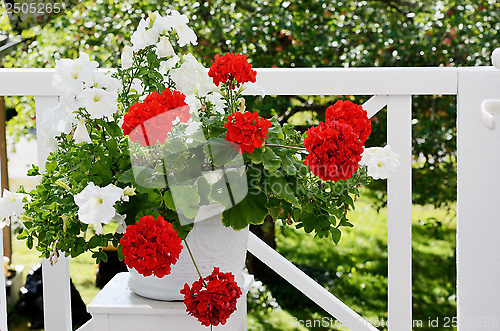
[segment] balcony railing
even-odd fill
[[[498,172],[500,161],[500,130],[494,128],[495,103],[490,103],[482,117],[487,126],[481,120],[481,104],[486,99],[500,99],[500,71],[492,67],[471,68],[320,68],[258,69],[259,84],[264,87],[267,95],[368,95],[372,96],[364,105],[370,116],[387,107],[387,143],[401,155],[399,171],[388,182],[388,309],[389,331],[412,331],[412,243],[411,222],[412,195],[411,178],[412,152],[412,95],[457,95],[458,200],[457,211],[457,286],[458,328],[465,331],[484,330],[496,330],[500,319],[500,241],[498,237],[500,230],[500,176]],[[355,312],[272,249],[252,234],[249,244],[249,251],[353,331],[377,330]],[[57,105],[59,92],[50,85],[54,69],[0,69],[0,96],[35,96],[37,119],[43,118],[46,110]],[[45,331],[71,330],[69,279],[69,264],[67,259],[62,259],[52,268],[43,260]],[[5,293],[0,292],[0,330],[7,330],[5,299]],[[41,169],[48,154],[39,140],[38,158]],[[4,277],[0,274],[0,291],[4,291]],[[39,125],[36,131],[40,132],[45,129]]]

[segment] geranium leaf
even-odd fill
[[[281,159],[275,154],[271,148],[264,148],[263,159],[263,164],[265,169],[271,172],[273,172],[279,169],[281,165]]]
[[[171,191],[166,191],[164,195],[164,202],[166,207],[171,210],[176,210],[174,201],[172,196]]]
[[[203,205],[208,205],[210,202],[209,198],[211,193],[212,189],[211,185],[208,182],[205,177],[199,177],[196,183],[198,189],[198,193],[200,197],[200,204]]]
[[[172,186],[171,189],[172,196],[174,201],[176,210],[181,211],[187,219],[191,219],[195,218],[200,208],[200,197],[197,192],[197,187],[186,186],[182,186]]]
[[[269,180],[269,184],[271,188],[271,189],[277,196],[282,198],[288,202],[289,202],[297,206],[298,206],[299,202],[297,198],[294,194],[294,193],[284,177],[270,177]]]
[[[231,226],[234,230],[239,230],[243,229],[250,224],[255,224],[257,225],[263,223],[268,211],[266,206],[267,202],[267,198],[265,194],[257,190],[249,190],[247,196],[240,202],[236,205],[224,211],[222,217],[222,221],[225,226]]]
[[[239,155],[227,140],[219,138],[211,138],[205,146],[204,148],[205,154],[211,158],[213,163],[217,167],[221,167],[229,163]]]

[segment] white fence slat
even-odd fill
[[[457,68],[450,67],[436,68],[417,68],[399,67],[397,68],[257,68],[257,83],[264,87],[267,95],[404,95],[457,94]],[[59,93],[51,84],[54,69],[10,69],[0,68],[0,93],[4,95],[40,95],[51,96]]]
[[[457,203],[457,310],[459,331],[487,331],[500,329],[500,211],[500,176],[499,172],[500,158],[500,115],[495,115],[496,128],[492,131],[480,122],[481,104],[485,99],[500,99],[500,70],[489,68],[460,68],[459,75],[457,105],[457,158],[458,190]]]
[[[248,246],[248,250],[256,257],[267,265],[296,288],[307,296],[326,311],[336,318],[345,326],[349,328],[353,331],[374,331],[378,330],[331,293],[325,289],[293,264],[270,247],[253,233],[250,233]]]
[[[0,257],[2,258],[2,262],[0,274],[0,331],[7,331],[7,311],[6,292],[5,273],[3,265],[3,257],[4,253],[3,248],[3,237],[4,236],[0,235]],[[1,230],[0,233],[1,235]]]
[[[387,105],[387,100],[388,96],[386,95],[374,95],[362,105],[363,109],[367,111],[367,115],[369,119],[370,118],[374,116],[379,111]]]
[[[388,318],[390,331],[412,331],[412,228],[411,217],[412,199],[411,172],[412,160],[411,123],[412,119],[411,110],[411,95],[389,96],[387,104],[387,142],[400,157],[398,170],[388,181],[388,270]]]
[[[94,331],[93,326],[93,319],[91,319],[88,321],[83,325],[76,330],[77,331]]]
[[[385,95],[456,94],[457,86],[457,68],[417,68],[399,67],[397,68],[257,68],[257,83],[265,88],[266,95]]]
[[[46,331],[72,331],[71,308],[70,285],[69,262],[69,258],[63,256],[61,252],[58,262],[53,265],[46,259],[42,259],[43,300],[44,314],[44,325]]]
[[[47,259],[42,259],[42,272],[44,301],[44,322],[46,331],[69,331],[72,329],[71,316],[70,282],[69,267],[69,259],[60,254],[59,261],[52,266]],[[41,119],[47,115],[47,110],[56,106],[58,102],[58,97],[53,95],[51,96],[35,96],[37,124],[47,122]],[[41,134],[45,129],[42,125],[37,127],[38,162],[41,172],[44,168],[46,159],[49,153],[45,147],[45,143]]]

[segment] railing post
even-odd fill
[[[2,264],[0,272],[0,331],[7,331],[7,314],[6,287],[4,270],[3,263]],[[3,236],[0,235],[0,255],[2,258],[2,263],[3,261]]]
[[[400,157],[398,170],[388,181],[388,263],[388,318],[390,331],[412,331],[412,225],[411,218],[412,196],[411,175],[412,153],[412,146],[411,139],[412,135],[411,126],[412,114],[411,95],[389,95],[387,101],[387,142]]]
[[[71,314],[70,279],[69,270],[69,259],[60,255],[59,261],[52,266],[46,258],[42,260],[43,297],[44,313],[44,323],[46,331],[72,331]],[[43,171],[46,159],[49,153],[45,146],[41,133],[48,129],[43,126],[47,121],[40,120],[46,115],[48,110],[56,106],[58,102],[58,96],[35,96],[37,123],[37,133],[38,161],[40,170]]]
[[[483,331],[500,329],[500,211],[500,116],[496,114],[493,120],[497,126],[492,130],[481,123],[481,103],[486,99],[500,99],[500,71],[493,68],[460,68],[458,75],[457,117],[457,173],[458,177],[457,216],[457,307],[459,331]]]

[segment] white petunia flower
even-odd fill
[[[126,230],[127,225],[125,221],[126,215],[123,215],[116,213],[112,220],[117,222],[118,224],[118,226],[116,230],[116,233],[120,234],[124,234]]]
[[[133,63],[133,51],[131,47],[127,45],[126,44],[123,48],[121,56],[121,68],[124,69],[128,69],[132,67]]]
[[[211,102],[214,107],[214,109],[217,113],[224,114],[225,114],[225,112],[224,108],[226,104],[225,100],[220,93],[216,92],[212,93],[207,94],[207,101]]]
[[[73,97],[68,98],[68,97],[61,96],[59,104],[51,111],[51,115],[45,114],[45,116],[51,119],[47,118],[52,124],[52,129],[55,134],[54,137],[59,135],[62,133],[70,133],[73,124],[77,123],[76,116],[74,112],[78,107]]]
[[[121,88],[121,82],[119,79],[112,77],[112,75],[110,71],[106,71],[108,72],[96,72],[92,78],[92,82],[91,82],[90,86],[100,88],[110,92],[117,92],[122,89]]]
[[[167,37],[163,36],[159,38],[161,40],[157,43],[156,54],[159,58],[162,58],[171,56],[175,55],[174,49],[173,48]]]
[[[170,74],[172,79],[176,84],[176,88],[183,93],[187,95],[196,93],[200,97],[206,96],[208,93],[217,89],[213,81],[208,75],[208,70],[200,64],[192,54],[190,53],[183,55],[182,64],[179,68],[171,70]]]
[[[197,114],[199,110],[200,110],[202,106],[200,101],[196,97],[194,94],[189,94],[191,95],[186,95],[185,102],[188,104],[190,113],[194,113]]]
[[[75,60],[67,59],[56,60],[55,72],[52,85],[61,91],[70,90],[77,92],[83,89],[83,82],[89,81],[98,66],[98,62],[92,61],[87,53],[81,52],[79,58]]]
[[[82,119],[79,119],[78,124],[75,130],[73,137],[75,141],[76,145],[83,142],[90,143],[92,142],[85,124],[86,120],[84,118],[80,118]]]
[[[146,32],[146,28],[148,27],[149,23],[149,19],[147,20],[141,19],[138,26],[136,31],[131,35],[130,42],[131,40],[133,46],[131,47],[132,51],[136,51],[144,48],[149,45],[148,40],[149,36]]]
[[[112,119],[112,115],[117,111],[117,100],[118,96],[117,91],[110,91],[104,90],[100,88],[88,88],[90,89],[85,89],[82,93],[78,95],[78,100],[86,110],[90,116],[91,119],[98,119],[103,118]]]
[[[162,30],[161,26],[157,24],[157,25],[153,24],[150,28],[151,18],[157,16],[161,21],[161,15],[158,14],[158,12],[155,12],[146,19],[141,20],[137,29],[132,35],[130,39],[133,45],[132,47],[132,51],[137,51],[146,47],[157,43],[159,37]]]
[[[171,21],[169,22],[176,32],[179,38],[178,41],[178,45],[181,47],[186,45],[190,43],[193,45],[197,45],[197,39],[196,35],[192,29],[187,25],[189,21],[188,17],[185,15],[181,15],[177,10],[173,10],[168,18]]]
[[[103,188],[95,186],[94,182],[89,182],[88,184],[81,192],[74,196],[74,200],[79,209],[78,212],[78,218],[83,223],[90,224],[94,224],[98,233],[102,233],[102,224],[108,224],[115,217],[116,211],[114,207],[115,203],[121,200],[128,201],[128,196],[124,196],[124,190],[111,184],[110,184]]]
[[[180,60],[180,57],[177,55],[172,56],[172,57],[165,61],[161,61],[160,64],[159,72],[164,75],[166,74],[168,70],[172,69]]]
[[[23,201],[24,197],[28,197],[28,195],[21,193],[15,193],[11,192],[4,188],[3,195],[0,199],[0,229],[6,226],[10,226],[10,221],[12,217],[18,217],[22,215],[25,211],[24,209],[24,205]]]
[[[361,158],[360,165],[367,165],[367,174],[374,179],[384,179],[388,178],[397,171],[399,164],[399,155],[394,152],[388,144],[384,147],[378,147],[366,148],[363,153]]]

